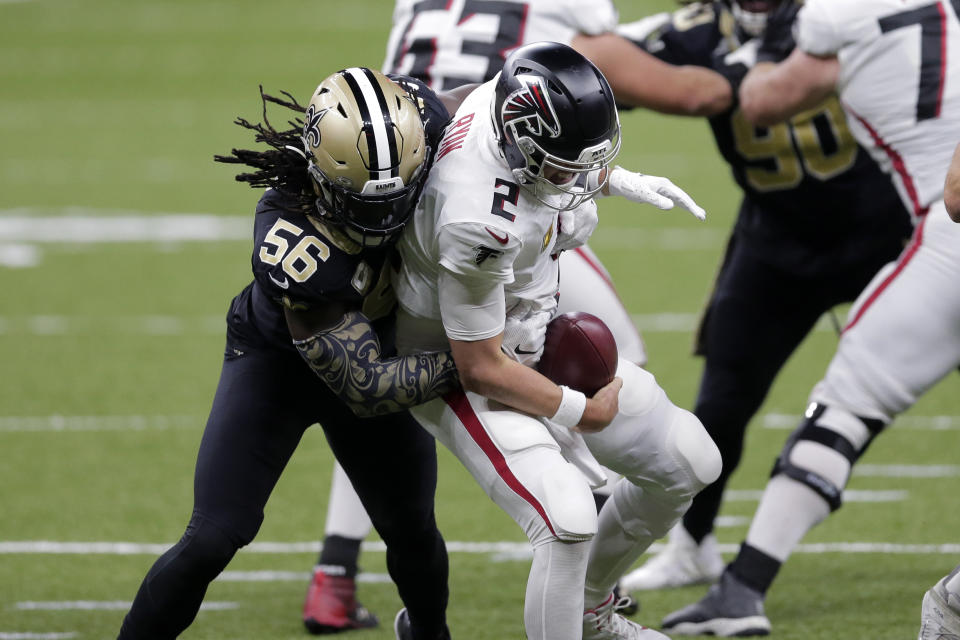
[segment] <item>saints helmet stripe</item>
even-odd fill
[[[399,175],[399,151],[396,139],[396,129],[389,109],[387,103],[386,97],[376,77],[370,69],[366,68],[361,68],[373,87],[384,119],[384,125],[388,133],[387,137],[390,156],[391,177],[395,177]]]
[[[342,74],[352,92],[360,110],[360,114],[365,124],[368,150],[370,158],[370,176],[372,180],[388,179],[396,174],[397,152],[390,113],[386,108],[386,101],[381,88],[372,75],[368,76],[362,68],[350,68],[343,71]]]

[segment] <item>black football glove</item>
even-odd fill
[[[757,55],[757,62],[779,62],[787,58],[797,44],[793,34],[793,26],[797,15],[802,5],[802,0],[783,0],[775,9],[768,14],[765,29],[762,35]]]
[[[749,70],[749,66],[742,62],[728,62],[726,58],[729,54],[724,55],[720,54],[715,54],[712,59],[711,64],[712,69],[723,76],[731,86],[734,107],[738,101],[738,94],[739,88],[744,78]]]

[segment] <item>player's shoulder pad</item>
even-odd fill
[[[619,26],[617,32],[653,55],[671,64],[692,64],[709,67],[714,50],[722,37],[722,23],[733,19],[731,14],[721,4],[714,2],[693,2],[682,7],[671,13],[663,13]]]
[[[428,140],[432,148],[436,148],[445,126],[451,120],[451,115],[435,91],[419,79],[400,74],[388,73],[387,77],[400,86],[410,97],[419,110],[425,129]]]
[[[485,278],[507,283],[513,281],[513,263],[522,246],[522,241],[513,234],[494,222],[488,224],[472,221],[447,224],[440,227],[438,234],[439,264],[456,275],[467,278]]]
[[[834,55],[848,42],[858,39],[855,32],[861,28],[861,21],[869,21],[872,28],[876,23],[873,17],[861,7],[837,0],[835,4],[831,2],[809,1],[805,3],[798,16],[795,31],[798,47],[806,53],[817,56],[827,56]]]

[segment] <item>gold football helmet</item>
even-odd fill
[[[420,111],[405,91],[378,71],[356,67],[342,70],[326,78],[318,87],[311,99],[305,114],[302,138],[319,210],[324,219],[343,229],[350,238],[362,246],[378,246],[392,241],[403,228],[416,203],[427,173],[426,163],[430,155]]]

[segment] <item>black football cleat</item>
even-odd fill
[[[771,624],[764,612],[764,595],[739,581],[728,568],[721,576],[719,582],[711,586],[706,595],[701,600],[668,615],[663,620],[662,627],[664,631],[677,635],[712,635],[722,637],[766,636],[770,634]]]

